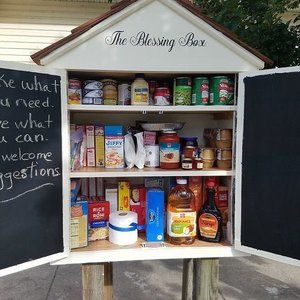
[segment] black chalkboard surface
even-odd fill
[[[282,73],[244,78],[245,92],[244,133],[242,162],[242,210],[241,241],[242,245],[296,259],[300,259],[300,179],[300,157],[299,153],[300,145],[300,72]]]
[[[61,103],[60,76],[0,68],[0,269],[8,267],[54,254],[63,252],[62,180],[62,152],[61,129]]]

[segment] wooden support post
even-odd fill
[[[83,300],[112,300],[112,285],[113,281],[112,276],[113,276],[112,269],[112,263],[103,263],[99,264],[86,264],[82,265],[82,278],[83,296]]]
[[[194,259],[193,284],[193,300],[213,300],[218,299],[218,290],[219,268],[219,259]]]
[[[193,286],[193,259],[184,259],[183,262],[182,282],[182,300],[192,300]]]
[[[113,297],[113,263],[105,263],[104,266],[104,300],[111,300]]]

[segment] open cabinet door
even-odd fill
[[[0,62],[0,276],[2,276],[60,259],[67,256],[69,251],[69,216],[68,199],[69,185],[67,164],[68,160],[68,138],[66,114],[66,81],[65,72],[51,70],[41,67],[12,63]]]
[[[237,249],[248,253],[300,266],[300,154],[300,67],[275,69],[243,74],[239,80],[238,110],[237,121],[236,196],[235,219],[235,245]]]

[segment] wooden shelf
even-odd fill
[[[86,247],[72,250],[68,257],[52,264],[56,265],[86,263],[124,261],[147,260],[166,259],[201,258],[227,257],[246,256],[242,252],[236,251],[234,247],[225,242],[217,243],[210,243],[198,240],[196,240],[194,244],[178,246],[167,243],[166,242],[165,247],[142,247],[142,243],[146,241],[143,237],[138,239],[138,242],[132,245],[124,246],[119,246],[111,243],[107,240],[92,242]]]
[[[153,112],[164,113],[164,112],[169,113],[209,113],[220,112],[237,111],[237,106],[216,105],[206,106],[134,106],[128,105],[130,106],[106,105],[68,105],[68,110],[75,112],[111,112],[118,113],[139,112],[144,113],[149,112],[149,113]]]
[[[169,170],[157,168],[145,168],[141,170],[136,168],[128,169],[109,169],[98,167],[84,167],[77,171],[71,172],[70,175],[71,178],[85,178],[100,177],[104,178],[115,177],[165,177],[188,176],[235,176],[235,170],[222,170],[218,169],[200,170],[185,170],[179,169]]]

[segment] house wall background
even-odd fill
[[[30,57],[30,55],[64,37],[68,35],[72,29],[90,19],[102,14],[109,9],[112,4],[119,1],[110,1],[113,3],[107,3],[109,0],[15,0],[0,0],[0,60],[27,63],[33,63]]]

